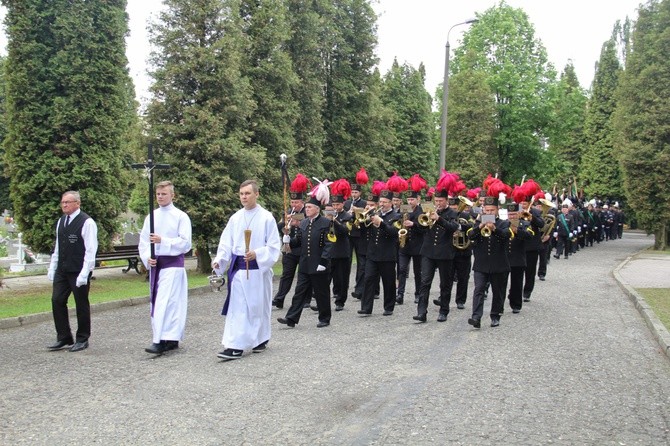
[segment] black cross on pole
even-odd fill
[[[153,152],[152,145],[148,144],[148,158],[146,163],[135,163],[130,166],[134,169],[143,169],[148,180],[149,188],[148,192],[149,194],[149,211],[150,233],[154,233],[154,216],[153,214],[154,202],[153,169],[168,169],[172,166],[168,164],[157,164],[153,162]],[[154,243],[150,243],[151,254],[151,258],[155,260],[155,248]]]

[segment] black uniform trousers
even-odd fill
[[[346,301],[349,287],[349,281],[351,265],[351,258],[331,258],[331,273],[333,288],[333,294],[335,297],[335,305],[344,305]]]
[[[84,342],[88,340],[90,336],[91,328],[90,307],[89,298],[90,278],[92,274],[90,272],[87,284],[80,287],[76,287],[76,281],[79,273],[65,273],[56,271],[54,276],[52,296],[52,310],[58,341],[72,341],[73,339],[69,321],[67,303],[71,293],[75,298],[77,322],[76,342]]]
[[[559,235],[558,238],[556,246],[556,256],[559,257],[563,254],[567,259],[570,252],[570,241],[568,237]]]
[[[523,293],[522,291],[523,298],[530,298],[535,286],[535,276],[538,271],[537,270],[538,259],[540,258],[540,252],[536,250],[532,250],[530,251],[526,251],[526,264],[524,281],[523,286]],[[545,273],[546,271],[546,263],[545,265]]]
[[[284,253],[282,256],[282,274],[279,281],[278,290],[273,300],[280,303],[283,305],[286,296],[290,291],[295,274],[298,267],[300,257],[301,256],[289,253]]]
[[[511,309],[516,309],[520,310],[522,307],[522,298],[523,284],[525,272],[526,267],[520,266],[512,266],[509,276],[509,292],[508,297]]]
[[[486,273],[475,271],[474,272],[473,313],[472,318],[476,320],[482,320],[484,304],[486,292],[490,281],[492,293],[492,301],[490,314],[491,318],[499,318],[503,310],[508,272],[496,273]]]
[[[361,249],[360,247],[362,243],[367,243],[367,240],[362,237],[351,237],[350,241],[353,253],[355,253],[356,261],[356,276],[355,280],[354,291],[357,295],[362,296],[364,288],[365,272],[366,259],[366,255],[360,253]],[[353,260],[353,254],[352,255]]]
[[[330,323],[331,316],[330,295],[330,291],[328,278],[330,273],[329,268],[325,271],[313,274],[309,274],[299,271],[296,287],[291,306],[287,312],[286,319],[298,324],[305,304],[310,302],[313,294],[316,301],[319,313],[318,318],[320,322]]]
[[[406,286],[406,282],[409,275],[409,263],[412,262],[413,271],[415,286],[414,296],[418,298],[421,285],[421,267],[422,257],[419,255],[410,255],[399,252],[399,260],[398,264],[399,274],[397,293],[398,298],[403,298],[404,296]]]
[[[454,273],[457,281],[455,298],[456,304],[465,304],[467,299],[468,285],[470,274],[472,267],[472,254],[462,254],[456,253],[453,262]]]
[[[368,313],[372,313],[374,302],[374,297],[379,287],[380,277],[384,292],[383,306],[385,311],[393,311],[395,306],[396,290],[395,285],[396,265],[396,261],[375,261],[368,259],[366,262],[364,288],[361,304],[361,311]]]
[[[551,253],[550,241],[546,241],[548,242],[543,242],[539,251],[539,264],[537,272],[538,277],[545,277],[547,272],[547,267]]]
[[[417,310],[417,315],[425,315],[427,312],[429,295],[436,269],[438,270],[440,282],[440,293],[439,297],[440,305],[440,313],[445,315],[449,313],[449,307],[453,283],[453,260],[449,259],[433,259],[423,256],[421,268],[422,272],[421,281],[421,285]]]

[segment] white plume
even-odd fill
[[[500,191],[498,199],[500,205],[505,204],[506,200],[506,194]]]
[[[328,187],[333,183],[327,179],[325,179],[322,181],[315,177],[312,178],[319,183],[312,189],[311,195],[319,201],[324,206],[329,203],[330,199],[330,191]]]

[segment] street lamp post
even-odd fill
[[[447,34],[446,49],[444,79],[443,86],[442,109],[441,136],[440,147],[440,155],[438,176],[445,167],[446,157],[446,147],[447,125],[448,93],[449,62],[450,58],[450,51],[449,34],[452,29],[457,26],[478,22],[478,19],[473,18],[454,25],[450,28]]]

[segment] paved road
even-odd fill
[[[218,315],[223,296],[212,292],[191,298],[186,338],[180,351],[152,360],[142,349],[150,343],[148,307],[130,307],[94,314],[91,347],[82,353],[48,352],[43,347],[55,338],[50,321],[1,331],[0,370],[2,401],[0,408],[0,444],[61,445],[147,445],[296,444],[300,445],[463,444],[657,445],[670,443],[670,364],[635,308],[611,276],[613,267],[652,242],[640,234],[626,234],[624,240],[602,243],[567,260],[552,261],[546,282],[540,282],[532,299],[517,316],[507,309],[500,327],[474,330],[467,324],[468,310],[452,310],[446,323],[436,323],[437,307],[432,308],[428,324],[413,323],[414,305],[399,306],[393,316],[383,318],[378,300],[372,318],[358,318],[356,304],[350,301],[343,312],[334,314],[332,326],[317,330],[315,316],[306,313],[297,329],[286,329],[273,321],[273,337],[268,351],[229,362],[217,360],[224,319]],[[284,316],[284,310],[273,310],[273,316]]]

